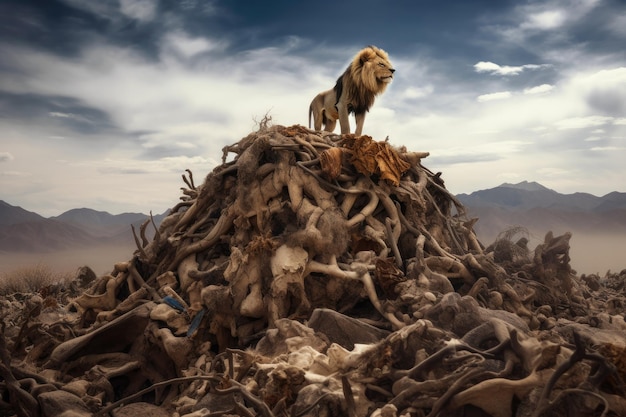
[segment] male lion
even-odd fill
[[[365,116],[374,102],[375,96],[384,92],[388,84],[392,81],[394,70],[385,51],[374,46],[368,46],[359,52],[345,71],[338,79],[334,88],[323,92],[317,95],[310,104],[309,113],[309,129],[311,125],[311,115],[313,115],[315,131],[321,130],[323,124],[326,131],[332,132],[335,128],[337,119],[339,119],[342,134],[350,133],[349,114],[354,112],[356,123],[355,135],[360,136],[362,132]]]

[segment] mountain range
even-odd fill
[[[607,212],[626,208],[626,193],[612,192],[601,197],[586,193],[561,194],[538,183],[524,181],[517,184],[504,183],[497,187],[490,189],[477,191],[470,194],[460,194],[456,196],[465,205],[471,207],[500,207],[520,210],[538,208],[562,209],[566,211],[599,212]]]
[[[128,244],[134,241],[132,234],[131,224],[138,230],[140,225],[150,217],[141,213],[125,213],[114,215],[108,213],[87,208],[73,209],[65,212],[58,216],[47,218],[0,200],[0,252],[28,252],[32,253],[49,252],[77,248],[116,244]],[[166,213],[154,216],[154,221],[158,226]]]
[[[502,232],[512,227],[520,226],[526,228],[532,234],[544,235],[548,230],[558,234],[569,232],[587,235],[592,234],[626,234],[626,193],[612,192],[601,197],[586,193],[561,194],[538,183],[525,181],[517,184],[504,183],[497,187],[456,196],[465,207],[469,217],[479,219],[475,226],[475,231],[482,241],[490,243]]]

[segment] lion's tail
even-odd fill
[[[309,107],[308,120],[308,128],[311,129],[311,119],[313,111],[312,103]]]

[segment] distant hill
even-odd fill
[[[131,234],[131,225],[138,227],[149,217],[141,213],[124,213],[117,215],[113,215],[107,212],[94,210],[87,208],[80,208],[67,211],[58,216],[52,218],[81,228],[97,236],[106,237],[112,237],[127,233],[129,237]]]
[[[602,197],[597,197],[591,194],[585,193],[562,194],[547,188],[538,183],[525,181],[517,184],[506,183],[494,188],[474,192],[470,194],[460,194],[456,197],[465,205],[469,207],[499,207],[520,210],[525,210],[533,208],[542,208],[559,209],[569,211],[598,212],[620,209],[626,209],[626,193],[613,192]]]
[[[601,198],[601,203],[596,206],[594,210],[595,211],[603,212],[607,211],[616,210],[622,209],[626,207],[626,193],[615,192],[611,192]]]
[[[61,250],[87,246],[95,246],[99,243],[98,239],[81,229],[61,222],[44,218],[38,221],[22,222],[6,226],[0,227],[0,251],[15,252],[51,252]]]
[[[27,222],[34,222],[44,220],[45,218],[33,212],[30,212],[20,207],[13,206],[1,200],[0,201],[0,226],[6,226],[18,223]]]
[[[601,197],[585,193],[561,194],[538,183],[525,181],[517,184],[505,183],[495,188],[477,191],[470,194],[460,194],[456,196],[466,208],[469,216],[478,219],[475,229],[480,239],[488,243],[492,242],[499,233],[513,226],[523,226],[533,233],[541,235],[550,230],[560,234],[569,231],[580,234],[626,234],[626,193],[613,192]]]
[[[139,213],[125,213],[117,215],[85,208],[70,210],[56,217],[46,218],[17,206],[13,206],[0,200],[0,251],[7,252],[31,252],[35,253],[50,252],[75,248],[94,247],[105,244],[129,244],[133,242],[131,226],[139,227],[149,216]],[[154,216],[154,221],[158,226],[166,213]],[[148,228],[150,238],[153,228]]]

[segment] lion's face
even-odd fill
[[[392,81],[395,70],[389,60],[386,51],[373,46],[370,46],[360,51],[352,65],[353,74],[359,79],[364,86],[371,91],[376,94],[382,93],[390,82]]]
[[[368,65],[372,65],[374,69],[374,73],[377,80],[384,83],[388,83],[392,81],[395,69],[393,69],[391,64],[388,60],[381,57],[377,55],[377,58],[372,62],[365,63]]]

